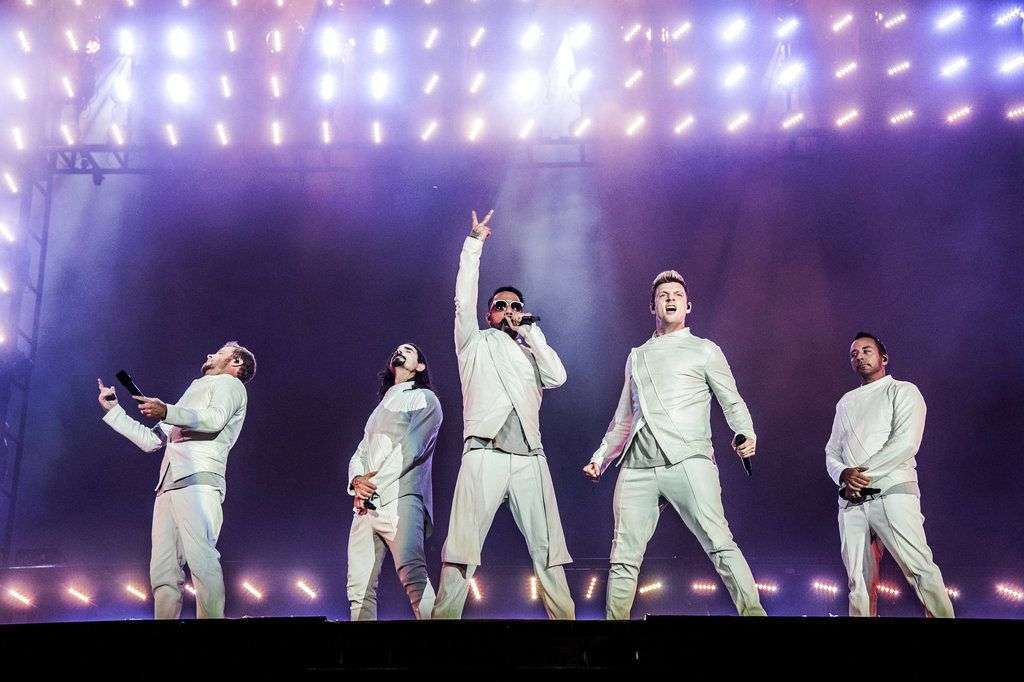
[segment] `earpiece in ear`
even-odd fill
[[[691,312],[692,310],[692,303],[688,302],[687,309],[687,313]]]

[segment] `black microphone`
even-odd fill
[[[741,462],[748,477],[752,475],[752,466],[749,458],[741,457]],[[745,434],[736,434],[734,441],[734,445],[738,447],[747,441]]]
[[[524,315],[521,319],[519,325],[526,325],[533,324],[541,320],[540,316],[534,315]]]
[[[121,370],[116,373],[116,378],[121,385],[127,390],[128,390],[131,396],[144,396],[145,394],[138,388],[130,374],[123,370]]]

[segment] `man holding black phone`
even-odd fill
[[[825,447],[827,472],[839,488],[839,526],[843,559],[849,578],[849,615],[854,616],[876,616],[878,573],[879,562],[886,548],[890,551],[931,617],[954,617],[953,608],[940,571],[933,559],[924,531],[916,469],[916,456],[922,440],[927,407],[918,388],[910,382],[896,380],[887,374],[888,355],[884,344],[872,333],[858,331],[850,347],[850,366],[859,375],[862,385],[844,395],[837,404],[831,435]]]
[[[117,400],[115,389],[98,380],[99,402],[105,413],[103,420],[146,453],[164,449],[153,512],[150,575],[154,598],[154,614],[156,619],[175,619],[180,617],[185,576],[183,568],[188,565],[196,592],[197,616],[201,618],[223,618],[225,589],[216,545],[222,522],[222,504],[226,491],[225,473],[228,454],[240,434],[246,413],[247,397],[245,385],[255,373],[255,358],[250,351],[234,342],[229,342],[208,357],[202,367],[203,376],[193,381],[176,404],[168,404],[156,398],[132,395],[143,415],[159,422],[150,428],[129,417]]]
[[[744,459],[754,456],[757,442],[749,412],[737,389],[730,367],[717,344],[693,335],[684,322],[692,307],[684,278],[675,270],[660,273],[651,285],[650,313],[655,317],[655,332],[649,340],[629,353],[625,370],[625,380],[616,411],[602,442],[582,472],[595,483],[610,464],[621,456],[621,468],[614,495],[614,532],[605,610],[608,619],[629,619],[639,574],[647,544],[655,532],[660,513],[659,500],[664,497],[676,510],[711,559],[741,615],[765,616],[750,568],[732,537],[722,506],[719,478],[711,441],[710,404],[712,392],[722,407],[727,422],[734,433],[733,449]]]

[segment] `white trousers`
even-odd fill
[[[463,456],[462,469],[471,468],[480,474],[463,479],[481,482],[479,486],[474,485],[471,497],[477,498],[463,508],[453,507],[451,515],[461,523],[474,523],[482,546],[498,508],[506,499],[516,524],[525,539],[539,585],[539,593],[549,619],[575,619],[575,609],[562,565],[548,566],[549,548],[549,531],[542,482],[537,463],[533,456],[519,456],[491,450],[481,449],[468,452]],[[461,619],[471,579],[477,566],[444,562],[442,568],[438,593],[433,615],[435,619]],[[479,516],[473,509],[481,509]]]
[[[223,520],[221,491],[210,485],[193,485],[181,489],[166,491],[156,497],[153,514],[150,577],[154,598],[154,614],[156,619],[176,619],[180,617],[182,604],[182,589],[185,582],[184,565],[188,565],[196,595],[197,618],[224,618],[225,591],[222,572],[216,545]]]
[[[915,591],[929,616],[953,618],[954,611],[940,571],[934,560],[925,536],[919,496],[911,494],[895,494],[839,509],[838,518],[843,560],[849,577],[849,616],[877,616],[877,591],[879,562],[886,549],[892,554],[902,572]]]
[[[425,507],[421,498],[414,495],[406,495],[363,515],[354,515],[351,527],[348,545],[348,563],[347,594],[350,604],[351,620],[376,620],[378,582],[386,552],[390,550],[399,579],[406,591],[416,619],[429,619],[434,606],[435,594],[428,577],[424,547],[427,522]]]
[[[606,605],[606,618],[611,619],[628,619],[634,601],[638,576],[647,545],[654,533],[660,516],[659,498],[665,498],[675,509],[689,530],[694,534],[713,563],[741,615],[765,615],[750,568],[735,542],[724,515],[717,465],[710,460],[695,456],[673,465],[648,468],[622,468],[618,477],[613,501],[614,515],[614,533]]]

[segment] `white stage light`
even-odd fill
[[[228,133],[226,125],[222,122],[218,122],[215,126],[216,133],[221,146],[226,146],[230,143],[230,139]],[[190,586],[186,586],[187,589]],[[192,593],[195,594],[194,590]]]
[[[684,21],[673,29],[670,35],[672,40],[677,41],[689,34],[692,30],[692,22],[688,21]]]
[[[230,99],[233,95],[233,90],[228,74],[221,74],[219,78],[219,83],[222,96],[225,99]]]
[[[541,91],[542,84],[542,79],[540,74],[537,70],[531,69],[518,74],[513,81],[512,86],[512,94],[514,99],[521,103],[525,103],[533,101]]]
[[[722,40],[728,43],[733,43],[746,33],[748,26],[747,20],[742,17],[733,17],[723,28],[720,35]]]
[[[520,140],[525,140],[529,138],[533,131],[535,127],[536,123],[535,119],[530,119],[522,125],[519,131],[518,136]]]
[[[124,586],[127,593],[134,598],[140,601],[147,601],[147,594],[137,587],[131,584],[128,584]]]
[[[1006,113],[1007,119],[1015,121],[1024,119],[1024,105],[1021,105],[1010,108]]]
[[[25,607],[32,607],[32,602],[31,597],[23,592],[13,588],[9,588],[7,591],[7,595]]]
[[[956,600],[960,598],[961,593],[959,589],[952,587],[947,586],[946,591],[949,596],[952,600]]]
[[[231,53],[235,53],[238,49],[238,45],[236,37],[235,31],[231,29],[227,29],[225,33],[225,37],[228,50]]]
[[[735,133],[739,131],[748,124],[751,118],[750,114],[747,112],[742,112],[729,120],[726,127],[729,133]]]
[[[470,142],[476,142],[483,131],[485,124],[483,117],[477,117],[472,119],[468,127],[467,138]]]
[[[320,48],[321,52],[326,58],[331,59],[338,57],[341,53],[342,47],[341,37],[338,32],[334,27],[326,27],[321,31],[320,38]]]
[[[597,576],[592,576],[589,581],[587,587],[585,598],[588,601],[592,599],[595,589],[599,580]]]
[[[571,47],[576,50],[582,49],[589,40],[592,34],[592,28],[590,24],[586,23],[580,23],[575,26],[569,31],[568,36]]]
[[[944,13],[938,17],[935,23],[935,27],[938,31],[943,32],[948,31],[960,25],[966,16],[966,11],[962,8],[955,8]]]
[[[845,127],[860,117],[860,111],[856,109],[851,109],[840,115],[835,122],[836,127],[841,128]]]
[[[278,29],[273,29],[268,36],[268,41],[270,49],[273,53],[279,53],[283,51],[283,35],[282,31]]]
[[[89,604],[91,600],[90,599],[89,595],[80,590],[74,586],[69,586],[66,590],[69,595],[81,603],[85,604]]]
[[[19,127],[16,126],[11,129],[12,140],[15,148],[19,151],[23,151],[25,148],[25,142],[23,133]]]
[[[296,587],[311,600],[317,599],[317,592],[304,580],[301,579],[296,581]]]
[[[111,125],[110,132],[112,138],[117,146],[123,146],[125,143],[125,137],[123,132],[118,124],[115,123]]]
[[[893,77],[906,72],[911,68],[911,63],[909,60],[905,60],[892,65],[887,70],[888,76]]]
[[[469,88],[470,94],[477,94],[483,86],[485,82],[485,73],[481,71],[476,73],[471,82]]]
[[[799,62],[792,62],[782,69],[777,78],[778,84],[786,87],[794,85],[803,75],[805,71],[805,67],[803,63]]]
[[[195,595],[196,597],[196,591],[194,587],[190,584],[186,583],[184,586],[185,591],[187,592],[194,597]]]
[[[27,54],[31,52],[31,46],[28,37],[27,33],[23,30],[17,30],[17,37],[21,48],[23,52]]]
[[[13,194],[17,194],[19,191],[19,187],[17,182],[15,178],[11,172],[5,171],[3,174],[4,183],[8,190]]]
[[[774,583],[764,582],[758,582],[754,583],[759,592],[773,595],[778,593],[780,589],[778,585]]]
[[[190,33],[184,28],[180,26],[176,26],[169,30],[167,38],[169,51],[174,58],[180,60],[186,59],[191,56],[194,48],[192,37]]]
[[[1002,12],[996,17],[995,24],[999,27],[1004,27],[1024,16],[1024,9],[1019,6],[1016,6]]]
[[[716,592],[718,588],[717,584],[709,581],[694,581],[691,585],[691,590],[698,594],[712,594]]]
[[[682,68],[673,79],[673,85],[676,87],[681,87],[692,79],[695,74],[695,69],[692,65]]]
[[[136,41],[134,33],[129,29],[121,29],[118,34],[118,45],[119,53],[123,56],[133,56],[136,52]]]
[[[374,144],[380,145],[383,141],[383,133],[382,126],[379,120],[375,120],[372,124],[372,137]]]
[[[635,23],[628,29],[624,35],[624,42],[630,42],[639,34],[642,29],[641,23]]]
[[[688,114],[677,121],[673,127],[674,134],[681,135],[693,127],[695,123],[695,116],[692,114]]]
[[[889,117],[890,124],[895,126],[903,124],[908,122],[915,116],[915,112],[911,109],[905,109]]]
[[[165,91],[169,100],[175,104],[182,105],[186,103],[191,99],[192,93],[192,87],[190,81],[182,74],[176,73],[168,76],[165,81]]]
[[[61,123],[59,128],[62,137],[64,141],[67,146],[72,146],[76,143],[72,132],[69,125],[65,123]]]
[[[543,34],[540,26],[536,24],[531,24],[521,37],[519,43],[522,50],[529,51],[535,49],[539,43]]]
[[[642,114],[638,114],[631,119],[625,130],[626,136],[634,136],[643,128],[646,123],[646,116]]]
[[[531,601],[537,601],[539,596],[538,591],[538,580],[536,576],[530,576],[528,583],[529,592]]]
[[[906,22],[907,18],[906,13],[901,12],[884,21],[883,25],[886,30],[890,30],[899,26]]]
[[[115,79],[113,85],[114,95],[117,100],[122,103],[126,103],[132,99],[132,88],[129,80],[125,77],[122,76]]]
[[[659,581],[653,583],[649,583],[641,586],[638,589],[638,593],[642,595],[652,592],[660,591],[663,587],[663,583]]]
[[[642,78],[644,73],[642,69],[637,69],[631,73],[624,82],[624,88],[630,89],[634,87]]]
[[[72,29],[69,28],[64,30],[64,36],[70,50],[77,53],[80,49],[80,45],[79,44],[76,36]]]
[[[585,90],[592,80],[593,78],[593,73],[590,68],[585,68],[576,72],[570,79],[570,89],[576,93],[580,93]]]
[[[20,101],[27,101],[28,97],[28,92],[24,82],[21,77],[15,76],[11,78],[10,83],[11,89],[15,97]]]
[[[371,96],[374,100],[379,101],[383,100],[388,95],[390,88],[390,77],[388,73],[382,70],[378,70],[371,73],[370,84],[370,90]]]
[[[282,125],[278,119],[271,122],[271,141],[276,146],[280,146],[283,141],[283,134]]]
[[[799,27],[800,23],[799,19],[795,17],[791,17],[782,23],[776,31],[776,37],[780,40],[785,40],[793,36]]]
[[[469,585],[475,601],[482,601],[483,597],[480,587],[480,583],[476,577],[474,577],[469,579]]]
[[[276,99],[280,99],[282,95],[282,86],[280,77],[276,74],[272,74],[269,79],[269,84],[272,96]]]
[[[426,124],[423,129],[420,136],[421,141],[426,142],[430,140],[435,134],[439,127],[439,123],[435,118]]]
[[[256,587],[248,581],[243,581],[241,587],[252,597],[259,602],[263,599],[263,594],[261,590]]]
[[[177,132],[173,124],[167,123],[164,127],[166,137],[167,141],[170,146],[175,147],[179,145],[179,140]]]
[[[439,82],[440,78],[439,74],[433,72],[428,78],[424,86],[423,90],[424,94],[429,95],[434,92]]]
[[[75,95],[73,85],[69,77],[65,75],[61,77],[61,82],[64,92],[68,99],[73,99]]]
[[[788,130],[796,126],[805,119],[805,115],[803,112],[799,112],[784,119],[781,125],[784,130]]]
[[[439,36],[439,28],[433,27],[429,31],[424,44],[424,49],[431,50],[435,46]]]
[[[592,120],[588,117],[586,117],[579,121],[573,129],[573,133],[574,137],[580,138],[588,131],[592,124]]]
[[[819,580],[815,580],[812,584],[812,588],[817,592],[831,596],[836,596],[839,592],[839,587],[835,584]]]
[[[859,64],[855,61],[850,61],[839,67],[835,72],[835,78],[842,79],[852,74],[857,68]]]
[[[900,594],[900,590],[894,586],[888,584],[882,583],[877,584],[877,592],[893,599],[898,598]]]
[[[331,144],[333,138],[332,129],[329,121],[325,119],[321,121],[320,132],[321,141],[325,144]]]
[[[484,37],[486,32],[485,28],[481,26],[476,29],[472,35],[471,39],[469,44],[471,48],[477,48],[481,43]]]
[[[840,33],[850,26],[854,20],[854,15],[851,13],[847,13],[834,22],[831,26],[832,31],[835,33]]]
[[[723,86],[728,89],[732,89],[744,80],[748,70],[745,64],[737,64],[730,68],[723,79]]]
[[[966,56],[961,55],[950,60],[944,63],[939,71],[943,78],[952,78],[960,74],[968,68],[970,62]]]
[[[1010,75],[1018,72],[1024,69],[1024,53],[1021,53],[1007,58],[1002,61],[999,68],[1000,73],[1004,75]]]
[[[377,28],[374,32],[372,38],[372,48],[374,53],[378,55],[382,55],[386,53],[389,47],[389,37],[387,31],[383,28]]]
[[[952,125],[960,122],[969,117],[972,112],[972,107],[966,105],[957,108],[946,115],[946,122]]]
[[[337,93],[337,78],[332,74],[323,74],[319,80],[318,87],[319,95],[322,101],[328,102],[334,99]]]

